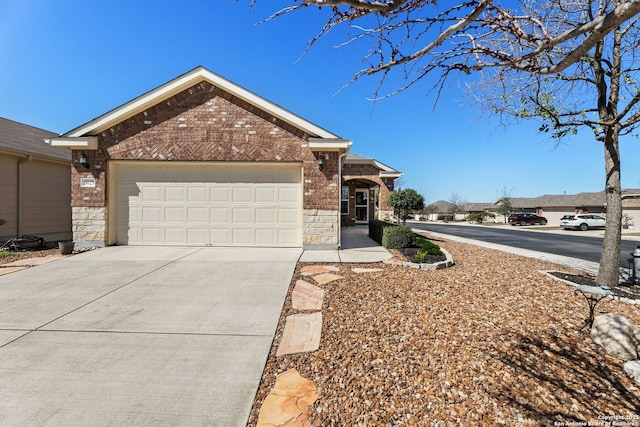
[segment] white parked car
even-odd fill
[[[602,216],[591,214],[577,214],[573,215],[566,215],[561,218],[560,222],[560,226],[566,229],[578,229],[584,231],[593,228],[604,228],[606,223],[606,219]]]

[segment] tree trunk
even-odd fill
[[[606,226],[597,280],[598,285],[612,286],[619,284],[619,269],[621,241],[622,203],[620,168],[620,155],[617,129],[610,129],[607,133],[604,141],[606,182],[605,190],[606,198]]]

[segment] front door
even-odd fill
[[[369,222],[369,202],[368,198],[369,190],[367,189],[356,189],[355,196],[355,216],[356,224],[365,224]]]

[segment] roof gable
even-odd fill
[[[125,104],[90,121],[64,134],[63,137],[75,138],[95,135],[181,92],[199,83],[205,81],[300,129],[312,137],[333,140],[342,140],[338,136],[245,89],[202,67],[198,67],[130,101]]]
[[[403,175],[402,173],[372,158],[366,157],[351,153],[348,153],[344,161],[345,164],[366,164],[371,165],[375,167],[380,170],[380,176],[383,177],[397,178]]]

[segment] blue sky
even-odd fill
[[[324,12],[312,9],[255,25],[287,3],[279,0],[259,0],[252,11],[248,1],[201,0],[179,2],[100,0],[0,0],[0,116],[62,134],[200,65],[342,137],[353,141],[352,153],[373,157],[403,172],[402,186],[420,191],[428,203],[451,199],[452,193],[469,202],[495,201],[505,189],[514,197],[534,197],[539,195],[600,191],[604,186],[603,148],[588,131],[571,138],[558,147],[544,135],[537,134],[537,123],[530,121],[502,128],[496,119],[482,116],[478,106],[466,101],[458,82],[452,82],[433,112],[434,98],[427,95],[431,82],[426,80],[405,92],[373,104],[370,100],[379,78],[369,77],[339,91],[361,67],[369,45],[364,43],[338,48],[334,47],[346,39],[345,31],[335,30],[300,58],[308,43],[323,23]],[[640,140],[627,136],[621,141],[623,188],[640,188]]]

